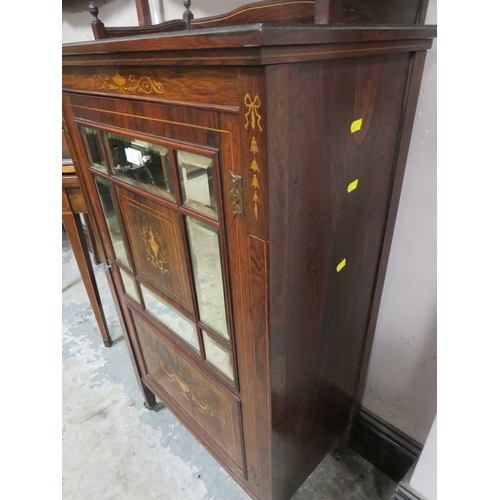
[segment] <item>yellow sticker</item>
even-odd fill
[[[354,190],[358,187],[358,179],[356,179],[348,185],[347,189],[348,193],[352,192]]]
[[[339,272],[345,267],[346,263],[346,259],[343,259],[338,265],[336,269],[337,271],[338,272]]]
[[[363,121],[361,117],[360,119],[353,121],[351,125],[351,133],[353,133],[360,130],[362,126],[362,123]]]

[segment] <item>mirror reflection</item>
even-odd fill
[[[188,319],[165,301],[143,286],[141,288],[146,310],[166,326],[179,337],[200,352],[199,343],[195,325]]]
[[[135,280],[129,275],[121,269],[119,269],[125,291],[127,294],[138,302],[140,302],[135,285]]]
[[[117,178],[135,186],[175,202],[175,194],[168,148],[144,141],[106,133],[106,144],[111,161],[112,175]]]
[[[218,230],[191,217],[186,217],[191,256],[199,311],[201,321],[229,341],[226,319],[226,310],[223,285],[223,280]]]
[[[183,205],[187,206],[200,213],[216,219],[217,217],[217,208],[215,196],[213,159],[184,151],[176,151],[176,156],[181,187]]]
[[[107,173],[105,164],[98,136],[98,131],[92,128],[84,126],[79,126],[80,131],[86,152],[90,167],[102,172]]]
[[[206,332],[203,332],[203,339],[205,350],[206,359],[214,366],[231,380],[234,380],[233,368],[232,366],[230,352],[224,347],[207,335]]]
[[[110,182],[95,175],[95,182],[98,194],[108,229],[116,259],[129,268],[131,267],[127,253],[121,228],[118,219],[110,188]]]

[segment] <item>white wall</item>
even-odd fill
[[[436,415],[427,438],[421,454],[418,460],[413,473],[409,482],[410,486],[422,496],[428,500],[437,500],[437,415]]]
[[[363,406],[421,443],[425,441],[436,412],[436,85],[436,41],[433,49],[428,53],[397,220],[369,369],[366,388],[362,401]],[[63,5],[63,43],[89,40],[93,38],[87,0],[64,0]],[[96,0],[100,12],[99,17],[108,26],[138,26],[135,0]],[[194,0],[192,10],[196,18],[226,12],[246,3],[248,0],[221,0],[213,3]],[[181,17],[184,10],[181,0],[150,0],[159,22]],[[430,0],[427,23],[436,23],[436,0]]]
[[[62,43],[79,42],[84,41],[95,40],[91,28],[92,17],[88,10],[89,0],[63,0],[62,9]],[[105,25],[114,26],[137,26],[138,24],[135,0],[94,0],[99,9],[99,18],[103,21]]]
[[[423,445],[437,411],[437,277],[436,237],[437,191],[437,135],[436,131],[437,111],[437,40],[427,55],[401,197],[369,367],[366,389],[361,404]],[[436,24],[436,0],[430,0],[426,24]]]

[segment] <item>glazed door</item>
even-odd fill
[[[220,456],[238,473],[243,474],[243,452],[240,404],[231,311],[232,305],[225,233],[221,173],[221,150],[224,146],[213,126],[198,124],[217,117],[214,112],[185,113],[185,121],[173,119],[174,113],[169,107],[105,98],[94,98],[90,106],[83,97],[73,96],[74,123],[80,150],[84,157],[83,173],[104,241],[106,254],[143,381],[157,395]],[[177,117],[185,111],[176,110]]]

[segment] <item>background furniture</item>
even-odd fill
[[[181,31],[154,34],[147,26],[133,31],[150,35],[125,38],[100,35],[101,41],[63,46],[63,112],[78,161],[77,168],[100,233],[127,344],[146,403],[151,409],[159,397],[185,424],[253,498],[288,499],[330,449],[347,444],[363,390],[425,56],[435,34],[435,27],[409,25],[425,16],[425,2],[408,2],[402,12],[387,3],[353,2],[348,10],[333,2],[261,2],[209,20],[194,20],[187,7]],[[408,25],[372,26],[369,22],[383,19],[386,12]],[[279,25],[298,5],[302,9],[295,26]],[[368,23],[364,27],[312,25],[351,21]],[[247,25],[263,12],[269,24]],[[194,27],[225,23],[233,26],[199,30]],[[93,7],[94,24],[101,23]]]
[[[87,208],[81,188],[80,182],[75,171],[69,147],[64,131],[62,135],[62,221],[84,284],[105,346],[110,348],[112,343],[102,306],[91,260],[90,261],[88,242],[96,265],[100,263],[97,251],[97,246],[94,233],[92,230]],[[80,215],[84,217],[85,225],[83,224]]]

